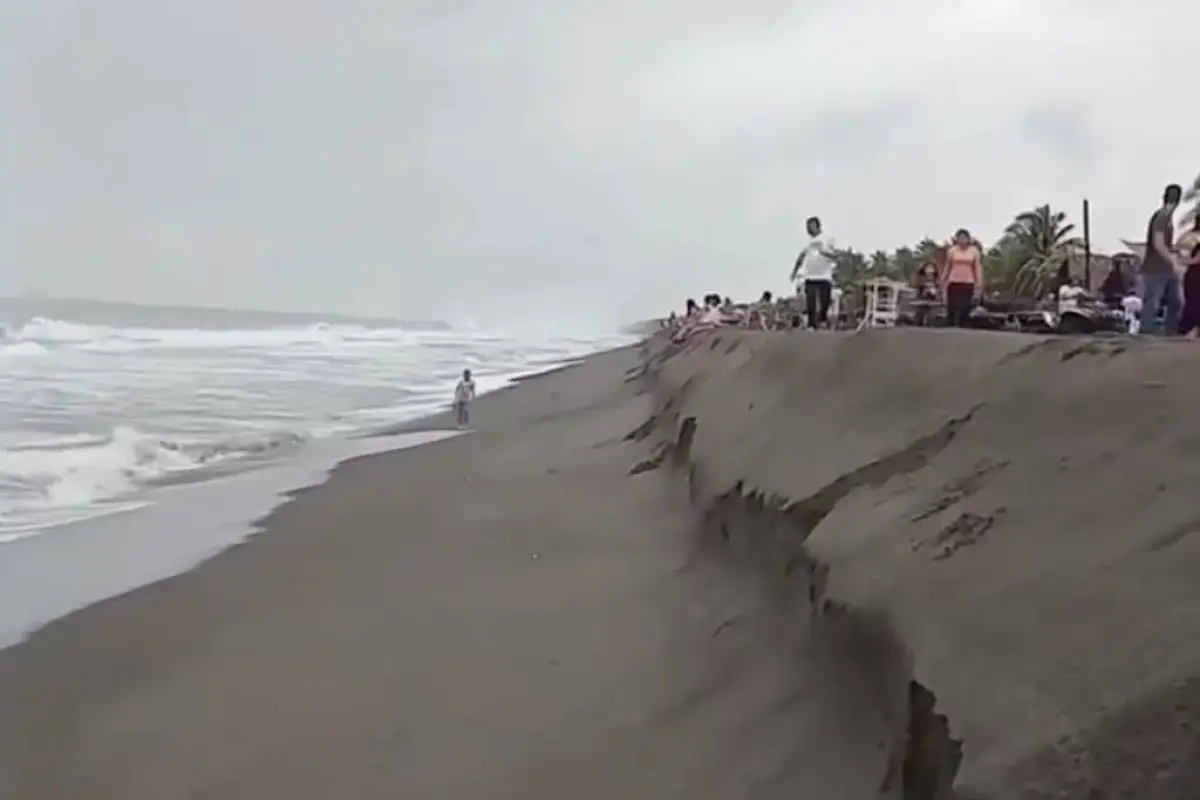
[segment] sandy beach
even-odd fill
[[[1193,413],[1200,353],[1187,343],[1065,340],[965,332],[899,329],[854,335],[721,333],[679,353],[658,343],[605,353],[479,399],[472,434],[352,461],[266,518],[262,534],[189,572],[66,616],[0,656],[0,797],[16,800],[230,800],[244,798],[813,798],[1200,797],[1200,540],[1192,490],[1200,476],[1200,419]]]

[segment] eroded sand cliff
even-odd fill
[[[911,797],[945,797],[953,774],[961,793],[1001,797],[1109,797],[1176,798],[1200,796],[1200,539],[1200,412],[1200,350],[1185,342],[1101,341],[901,329],[847,336],[765,336],[725,331],[681,350],[651,342],[645,376],[656,402],[654,416],[632,435],[657,447],[639,471],[670,464],[687,480],[691,502],[704,516],[710,545],[762,577],[779,602],[811,616],[814,634],[828,636],[869,675],[893,732],[893,769]]]

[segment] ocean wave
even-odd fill
[[[588,336],[566,324],[541,331],[515,321],[506,329],[479,328],[470,319],[457,324],[358,319],[282,319],[276,314],[222,312],[216,316],[191,310],[121,307],[129,317],[99,316],[90,306],[77,316],[70,308],[49,309],[0,303],[9,324],[0,324],[0,361],[7,373],[0,385],[0,544],[56,526],[146,504],[154,486],[202,479],[268,463],[300,450],[308,440],[361,436],[443,408],[464,367],[473,369],[480,392],[500,388],[515,376],[560,364],[595,350],[629,341],[619,334]]]
[[[48,353],[47,348],[41,344],[35,341],[12,341],[10,342],[0,342],[0,358],[39,356],[44,355]]]
[[[175,441],[127,426],[119,426],[102,436],[64,435],[9,443],[0,448],[0,488],[4,497],[0,505],[0,541],[22,531],[60,524],[70,518],[95,516],[97,512],[128,507],[129,498],[140,489],[188,479],[200,473],[251,461],[274,459],[302,446],[308,437],[292,431],[279,431],[247,434],[218,441]]]
[[[524,345],[538,344],[549,350],[590,345],[605,337],[590,332],[583,334],[561,329],[547,331],[516,322],[508,329],[481,330],[472,324],[399,323],[392,327],[318,322],[292,326],[228,328],[125,327],[35,316],[20,324],[0,324],[0,355],[43,355],[47,347],[69,347],[95,352],[119,353],[150,348],[181,349],[253,349],[301,347],[376,346],[420,345],[432,348],[453,348],[468,344],[497,344],[506,342]],[[622,338],[624,334],[616,333],[612,338]]]
[[[402,328],[373,328],[357,325],[335,325],[320,323],[290,327],[229,329],[116,327],[39,317],[35,317],[7,333],[8,349],[20,346],[41,345],[75,346],[95,351],[121,352],[149,347],[180,349],[208,349],[253,348],[310,345],[326,346],[359,343],[406,344],[421,335],[444,335],[444,331],[433,329],[412,331]]]

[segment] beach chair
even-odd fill
[[[900,291],[904,284],[886,279],[869,280],[863,284],[865,305],[862,319],[858,325],[858,329],[896,326],[899,315],[899,299]]]

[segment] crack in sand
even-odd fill
[[[707,493],[704,467],[692,452],[700,423],[694,415],[683,418],[671,440],[662,442],[651,458],[660,466],[669,457],[673,465],[685,471],[690,501],[704,504],[702,530],[713,544],[739,560],[749,561],[761,568],[775,594],[786,604],[793,598],[804,602],[813,621],[830,620],[823,624],[854,625],[856,608],[827,595],[830,569],[811,555],[805,542],[848,496],[860,489],[878,487],[894,479],[920,470],[941,453],[985,404],[980,403],[905,446],[843,474],[806,497],[796,499],[757,489],[740,480],[721,494]],[[953,796],[953,781],[962,762],[962,741],[952,736],[946,715],[936,713],[936,695],[915,679],[908,678],[908,695],[898,729],[903,732],[889,749],[881,793],[899,786],[905,800],[947,800]],[[981,540],[1003,509],[989,515],[961,514],[932,539],[943,548],[939,559]],[[984,476],[1008,466],[1006,462],[979,462],[969,475],[943,488],[944,496],[916,518],[920,521],[942,512],[981,489]],[[639,441],[676,422],[687,391],[692,388],[690,378],[680,391],[672,392],[660,409],[636,431]],[[1045,346],[1040,342],[1008,357],[1021,357]],[[652,383],[659,377],[658,369],[648,369],[644,376]],[[715,637],[727,627],[723,622],[713,633]],[[898,641],[892,647],[904,649]]]
[[[911,522],[916,523],[931,518],[973,495],[984,487],[984,478],[993,473],[1006,468],[1009,464],[1008,460],[996,461],[985,459],[978,462],[968,475],[942,487],[942,496],[922,512],[912,517]]]
[[[798,583],[802,588],[811,619],[851,619],[855,608],[827,595],[829,567],[811,556],[803,544],[844,499],[860,488],[880,486],[897,477],[920,470],[945,449],[983,405],[979,404],[902,448],[844,474],[799,501],[747,487],[743,479],[710,500],[704,512],[703,530],[724,548],[765,568],[771,584],[784,599],[795,595]],[[962,741],[952,737],[946,716],[935,712],[936,696],[924,686],[910,678],[903,737],[890,747],[880,791],[890,791],[899,780],[905,800],[941,800],[952,797],[952,784],[962,761]],[[676,467],[686,468],[690,499],[695,502],[702,499],[702,469],[692,452],[699,425],[695,415],[683,418],[673,443],[662,442],[651,459],[659,466],[669,454]],[[978,540],[989,526],[953,525],[946,545],[951,551]],[[677,395],[635,432],[645,439],[669,416],[670,407],[680,405]],[[958,490],[955,502],[972,491],[968,480]],[[975,478],[1003,465],[986,465],[977,468]],[[712,633],[714,638],[732,622],[727,620]]]

